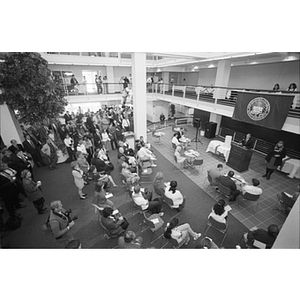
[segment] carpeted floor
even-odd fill
[[[117,239],[108,240],[103,236],[104,232],[98,222],[98,215],[94,213],[94,209],[91,205],[94,187],[92,182],[83,189],[88,195],[88,199],[84,201],[79,200],[76,187],[73,182],[73,178],[71,174],[70,164],[58,164],[58,169],[51,171],[47,167],[34,169],[34,173],[36,180],[41,180],[43,192],[48,205],[54,200],[61,200],[66,209],[72,208],[73,215],[78,215],[78,219],[71,231],[74,237],[79,238],[83,248],[96,248],[101,249],[117,247]],[[157,171],[162,171],[165,177],[165,181],[177,180],[178,184],[178,188],[187,198],[186,206],[178,217],[181,223],[189,223],[194,231],[204,233],[207,218],[215,201],[170,162],[154,149],[154,152],[157,157],[157,167],[153,169],[152,180]],[[32,203],[24,202],[27,206],[26,208],[19,210],[23,217],[22,225],[19,229],[10,232],[2,238],[2,245],[11,248],[26,248],[31,249],[54,248],[61,248],[61,245],[56,242],[50,233],[42,231],[42,226],[47,218],[47,214],[43,215],[38,215]],[[163,245],[167,248],[171,248],[170,244],[165,245],[167,241],[161,238],[151,245],[152,232],[148,229],[141,233],[141,228],[139,224],[142,220],[141,215],[137,214],[133,215],[133,206],[126,194],[125,189],[122,185],[119,176],[119,171],[117,163],[116,151],[109,151],[109,156],[115,167],[112,175],[119,187],[110,189],[114,196],[111,199],[130,223],[129,228],[144,238],[143,248],[159,248]],[[224,248],[234,248],[247,228],[229,213],[228,220],[229,227],[228,234],[223,244]],[[177,212],[163,205],[164,213],[163,218],[166,224]],[[212,229],[206,234],[219,244],[221,239],[221,234]],[[195,242],[192,239],[189,244],[182,247],[191,249],[195,247],[199,240]],[[152,184],[142,184],[143,187],[149,187],[152,191]],[[163,233],[160,230],[153,238],[154,239]]]

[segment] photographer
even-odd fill
[[[51,209],[49,217],[49,225],[51,229],[53,235],[56,239],[60,239],[61,241],[66,243],[73,238],[69,231],[71,230],[71,228],[75,225],[74,221],[77,217],[76,216],[72,218],[70,214],[70,210],[66,211],[63,207],[62,202],[58,200],[56,201],[51,202]]]

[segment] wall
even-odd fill
[[[287,90],[289,84],[293,82],[297,84],[299,91],[299,83],[300,81],[299,76],[300,64],[299,60],[295,61],[274,63],[255,65],[249,65],[232,67],[231,70],[228,86],[231,87],[244,88],[248,88],[267,89],[271,90],[277,82],[279,84],[282,90]]]
[[[181,81],[178,83],[185,85],[197,85],[198,79],[198,72],[188,72],[184,73],[181,73]],[[185,81],[182,80],[185,78]]]
[[[114,82],[117,83],[119,82],[121,77],[123,76],[127,76],[128,78],[129,74],[132,74],[131,67],[114,67]]]
[[[200,69],[198,73],[198,80],[197,85],[210,86],[215,84],[215,81],[217,69],[215,68],[209,68],[205,69]]]

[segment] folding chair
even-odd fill
[[[203,159],[195,159],[193,162],[194,167],[196,168],[196,166],[202,167],[202,169],[201,174],[203,170],[203,161],[204,163]]]
[[[231,195],[231,191],[229,187],[224,186],[223,184],[219,183],[218,186],[219,191],[220,195],[218,196],[222,196],[222,195],[226,197],[228,199],[230,199]]]
[[[213,217],[209,217],[208,221],[206,225],[206,228],[203,235],[204,236],[206,235],[210,228],[212,228],[219,232],[223,234],[223,237],[220,244],[220,248],[222,246],[223,242],[225,239],[226,238],[229,225],[227,223],[223,223],[216,221]]]
[[[182,210],[185,206],[186,201],[186,197],[184,196],[182,204],[180,204],[178,208],[174,208],[173,205],[173,203],[172,199],[169,198],[163,194],[162,198],[161,198],[164,203],[170,208],[172,209],[176,209],[179,213],[172,217],[173,218],[177,216]]]
[[[254,195],[247,193],[243,194],[245,195],[241,194],[240,195],[242,199],[252,202],[251,203],[251,207],[254,214],[255,212],[255,210],[253,208],[253,203],[256,202],[256,212],[259,204],[259,202],[258,201],[260,197],[260,195]],[[238,201],[238,209],[239,207],[239,199]]]
[[[183,239],[179,244],[178,241],[172,238],[168,239],[163,235],[163,240],[166,240],[166,243],[165,244],[161,246],[161,250],[162,249],[167,245],[169,244],[171,245],[173,249],[180,249],[185,243],[185,242]]]
[[[137,168],[139,169],[139,174],[141,181],[140,179],[140,183],[149,183],[153,182],[151,180],[152,168],[150,167],[145,168],[141,167]]]
[[[164,221],[160,216],[159,214],[152,214],[148,216],[147,215],[144,211],[143,213],[144,218],[142,224],[146,224],[146,227],[143,229],[141,229],[141,232],[143,232],[148,229],[149,229],[152,231],[152,235],[150,244],[152,244],[154,243],[163,236],[164,230],[161,235],[160,235],[155,239],[153,241],[153,238],[155,234],[159,229],[163,229]]]
[[[277,196],[278,198],[277,203],[276,201],[275,208],[272,210],[276,210],[285,213],[287,215],[292,208],[295,202],[292,197],[292,196],[287,195],[285,192],[282,192],[281,195],[281,197]],[[276,206],[278,206],[279,203],[284,209],[280,209]]]
[[[213,181],[211,176],[208,171],[207,169],[207,177],[205,177],[203,184],[204,186],[205,184],[205,182],[208,181],[209,183],[206,188],[206,192],[208,188],[208,187],[212,187],[215,192],[217,192],[216,187],[218,186],[214,184],[213,185]]]

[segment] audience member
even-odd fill
[[[290,91],[297,91],[297,85],[295,83],[291,83],[288,88],[287,90]]]
[[[225,201],[222,199],[216,203],[212,209],[212,211],[209,215],[208,218],[212,217],[212,218],[221,223],[226,223],[227,219],[228,212],[229,211],[225,210]]]
[[[137,153],[137,157],[142,161],[147,161],[149,160],[151,164],[151,167],[155,167],[158,165],[154,164],[154,162],[156,159],[156,158],[150,150],[145,147],[140,147],[140,148]]]
[[[26,152],[30,153],[33,159],[33,160],[37,167],[43,166],[47,166],[46,165],[43,160],[40,152],[39,145],[32,140],[30,136],[31,135],[26,135],[25,140],[23,143],[24,148]]]
[[[180,153],[182,149],[180,146],[177,146],[175,151],[174,154],[175,158],[176,156],[177,163],[180,163],[178,164],[182,163],[184,168],[187,168],[188,164],[187,158],[181,155]]]
[[[212,239],[208,237],[203,237],[205,238],[201,239],[200,243],[197,244],[195,248],[198,249],[219,249],[219,247],[214,243]]]
[[[283,141],[279,141],[272,149],[267,155],[265,158],[266,166],[266,174],[265,174],[261,177],[266,177],[266,179],[270,179],[270,177],[272,174],[282,163],[283,158],[286,156],[286,150],[284,146],[284,142]]]
[[[183,242],[187,245],[189,242],[191,237],[195,240],[197,240],[201,235],[201,233],[197,233],[192,230],[191,226],[187,223],[178,226],[179,222],[178,218],[174,218],[168,223],[165,231],[164,235],[166,239],[175,239],[178,243],[179,244]]]
[[[49,138],[48,138],[46,143],[43,146],[41,150],[41,152],[45,154],[47,157],[49,161],[49,167],[52,171],[53,170],[57,167],[56,166],[58,159],[57,152],[58,148],[54,146]]]
[[[139,185],[135,185],[133,189],[132,198],[135,204],[139,206],[145,211],[149,211],[152,213],[160,213],[162,204],[158,198],[151,200],[152,196],[147,198],[151,198],[149,199],[146,198],[141,191],[141,187]],[[161,213],[161,217],[163,214],[164,213]]]
[[[74,178],[74,182],[78,190],[78,193],[81,200],[85,200],[87,195],[88,194],[84,194],[82,190],[85,184],[85,182],[83,178],[83,172],[80,168],[77,162],[78,161],[71,162],[72,174]]]
[[[10,141],[11,145],[12,146],[8,147],[8,148],[11,152],[15,154],[17,151],[21,151],[25,152],[25,150],[22,144],[18,144],[16,140],[14,139],[13,139]]]
[[[95,191],[93,199],[93,203],[100,207],[101,208],[110,207],[114,209],[115,211],[115,206],[113,202],[106,197],[106,192],[104,188],[104,184],[102,181],[98,181],[95,185]]]
[[[47,206],[45,204],[45,200],[43,196],[41,188],[40,188],[42,184],[40,180],[36,182],[30,177],[32,176],[30,171],[25,169],[21,172],[21,176],[24,189],[26,193],[28,200],[32,202],[34,206],[37,210],[39,214],[44,214],[48,212]]]
[[[280,87],[278,83],[276,83],[273,88],[273,91],[280,91]]]
[[[261,195],[263,191],[262,190],[262,189],[258,187],[260,183],[260,181],[258,179],[254,178],[252,180],[252,185],[248,184],[243,185],[242,188],[242,192],[243,194],[247,193],[253,195]]]
[[[179,206],[183,203],[184,199],[184,197],[178,189],[177,191],[177,181],[173,181],[175,180],[172,181],[166,185],[165,192],[165,196],[169,198],[173,201],[173,208],[179,208]]]
[[[129,224],[127,220],[123,216],[119,216],[119,217],[113,214],[113,209],[110,207],[105,207],[103,210],[102,217],[100,220],[103,226],[104,226],[108,233],[110,237],[117,237],[124,233],[124,231],[128,228]]]
[[[132,231],[126,231],[124,235],[125,236],[120,236],[118,240],[118,248],[123,249],[139,249],[142,247],[143,239],[142,237],[136,237],[136,234]]]
[[[273,224],[269,226],[267,231],[263,229],[257,229],[253,231],[249,231],[247,235],[246,236],[246,244],[251,247],[256,248],[254,241],[256,240],[264,244],[266,244],[266,249],[271,249],[278,235],[279,231],[279,229],[277,225]]]
[[[165,190],[166,186],[164,182],[164,176],[162,172],[158,172],[155,176],[153,183],[153,186],[155,191],[158,196],[163,196],[165,194]]]
[[[224,175],[220,177],[219,183],[226,187],[230,188],[231,196],[232,197],[228,200],[231,201],[235,201],[238,196],[239,196],[240,192],[237,188],[235,183],[232,179],[234,175],[234,173],[233,171],[229,171],[227,175],[228,176]]]
[[[277,197],[280,202],[283,206],[285,210],[286,214],[288,214],[291,209],[291,207],[296,201],[300,195],[300,182],[297,186],[297,191],[292,195],[287,194],[289,193],[284,192],[277,194]],[[283,193],[285,193],[285,195],[287,198],[288,196],[291,201],[291,204],[290,202],[288,206],[283,199]]]

